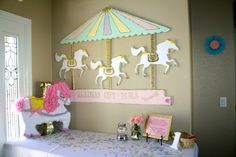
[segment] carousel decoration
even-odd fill
[[[164,90],[157,90],[155,86],[155,64],[150,64],[159,61],[165,58],[166,62],[170,61],[167,56],[168,50],[165,51],[166,54],[159,54],[159,51],[155,51],[155,36],[156,34],[168,32],[170,28],[143,19],[132,15],[109,7],[106,7],[98,13],[71,33],[64,38],[60,43],[63,44],[69,44],[74,45],[75,43],[91,41],[105,40],[106,48],[106,62],[105,64],[100,60],[91,61],[90,65],[91,69],[98,69],[98,74],[95,79],[95,83],[100,85],[103,90],[97,89],[80,89],[72,90],[72,95],[71,100],[74,102],[100,102],[112,104],[118,103],[131,104],[138,104],[167,105],[171,105],[172,102],[171,97],[166,96]],[[150,35],[151,43],[151,51],[148,56],[148,62],[151,66],[151,82],[152,90],[130,90],[116,90],[112,89],[111,82],[111,78],[118,77],[117,86],[121,83],[123,78],[128,78],[127,74],[123,70],[120,66],[124,64],[128,64],[126,57],[122,55],[118,55],[117,57],[112,57],[111,46],[111,40],[116,38],[120,38],[136,36],[142,35]],[[106,80],[108,84],[106,87],[109,89],[103,89],[103,83]],[[170,45],[174,45],[174,41],[168,41]],[[178,50],[177,45],[174,49]],[[168,46],[164,46],[165,48]]]
[[[65,80],[65,73],[71,70],[77,69],[81,70],[80,74],[80,78],[85,70],[82,68],[88,69],[87,65],[82,62],[83,61],[83,57],[87,57],[89,56],[85,49],[80,49],[74,52],[74,49],[72,44],[71,49],[71,57],[74,56],[74,58],[72,59],[68,59],[65,54],[60,55],[60,57],[56,52],[55,57],[56,61],[59,62],[63,60],[62,66],[59,72],[59,75],[62,79],[62,72],[64,69],[64,73],[63,77]],[[74,73],[72,70],[72,74],[73,88],[74,90]]]
[[[106,40],[106,67],[105,72],[107,75],[114,70],[111,64],[111,39],[143,35],[151,35],[151,40],[154,42],[155,37],[154,34],[165,32],[168,32],[170,29],[166,27],[140,18],[132,15],[109,7],[105,7],[102,11],[98,13],[93,17],[89,19],[89,20],[63,39],[60,44],[71,44],[79,42],[93,41],[102,40]],[[108,88],[111,89],[111,79],[108,79]],[[152,58],[156,57],[153,48]],[[109,78],[112,78],[112,73]]]
[[[167,74],[168,71],[170,67],[171,66],[167,63],[173,62],[175,66],[177,66],[177,62],[173,59],[169,59],[168,54],[169,54],[169,50],[173,49],[174,50],[179,50],[179,49],[173,40],[167,40],[161,43],[156,46],[156,50],[155,54],[149,53],[146,51],[144,47],[141,47],[137,49],[133,48],[131,48],[131,52],[133,56],[137,56],[142,52],[141,58],[140,62],[136,65],[135,69],[135,73],[138,74],[138,69],[140,65],[143,65],[142,73],[144,77],[148,75],[145,73],[146,68],[147,68],[151,65],[155,65],[160,64],[166,66],[166,68],[164,74]]]
[[[95,62],[91,61],[91,68],[93,69],[97,69],[97,67],[99,67],[99,71],[98,75],[97,75],[95,80],[95,84],[98,84],[98,80],[101,76],[101,83],[100,83],[102,90],[103,88],[103,81],[110,77],[118,77],[119,80],[118,81],[117,86],[120,85],[122,77],[119,75],[122,75],[126,77],[126,78],[128,77],[126,73],[120,71],[120,68],[121,64],[127,64],[127,62],[124,56],[119,56],[112,59],[111,67],[107,67],[103,66],[101,61],[99,61]]]

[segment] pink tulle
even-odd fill
[[[62,96],[66,98],[70,98],[71,94],[71,92],[68,86],[65,82],[57,82],[47,88],[46,93],[44,99],[44,108],[48,113],[52,112],[59,106],[58,102],[57,91],[58,89],[60,92],[60,96]],[[26,97],[22,97],[18,99],[15,106],[16,106],[17,111],[22,112],[24,109],[25,98],[28,98]],[[41,109],[39,110],[34,110],[32,107],[31,100],[29,100],[29,101],[31,108],[31,112],[34,113],[36,112],[40,114],[41,113]]]
[[[68,86],[65,82],[55,82],[57,83],[52,83],[54,84],[50,86],[46,91],[44,102],[44,109],[49,113],[54,111],[59,105],[58,103],[57,90],[60,90],[60,96],[62,96],[66,98],[69,98],[71,96],[71,92]]]
[[[22,97],[18,99],[15,105],[18,112],[22,112],[24,109],[24,101],[25,97]]]
[[[134,116],[129,119],[128,122],[130,125],[134,125],[135,124],[140,125],[144,120],[144,116],[142,115],[136,115],[138,116]]]

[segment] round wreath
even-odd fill
[[[225,43],[224,39],[219,36],[212,36],[208,37],[208,38],[205,43],[205,47],[206,51],[210,54],[219,54],[223,52],[225,48]]]

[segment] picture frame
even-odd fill
[[[157,139],[166,140],[166,142],[169,138],[170,131],[172,122],[172,117],[171,115],[153,114],[148,114],[147,117],[144,128],[144,132],[143,136],[149,137]]]

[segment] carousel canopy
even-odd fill
[[[166,27],[159,24],[148,21],[140,18],[118,10],[107,7],[93,17],[89,19],[89,20],[67,36],[59,43],[64,44],[70,44],[79,42],[92,41],[107,39],[119,38],[133,36],[145,35],[166,32],[168,32],[170,29]]]

